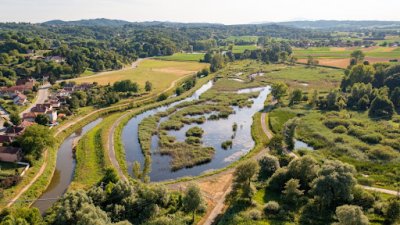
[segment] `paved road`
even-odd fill
[[[48,99],[49,93],[49,89],[51,86],[50,84],[47,84],[40,86],[38,91],[36,100],[29,105],[29,107],[19,114],[22,119],[23,114],[26,113],[30,112],[33,107],[37,104],[41,104],[46,103],[44,102]]]

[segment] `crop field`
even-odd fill
[[[164,56],[155,57],[153,58],[163,60],[170,61],[191,61],[198,62],[204,58],[204,54],[202,53],[176,53],[170,56]]]
[[[171,86],[172,83],[177,80],[188,75],[193,74],[207,66],[207,64],[203,64],[198,62],[187,62],[167,61],[147,59],[143,61],[134,69],[128,69],[117,71],[109,72],[98,75],[79,78],[74,79],[71,81],[75,81],[78,83],[91,83],[96,82],[101,85],[113,84],[117,81],[126,80],[130,80],[138,83],[141,88],[144,88],[145,82],[150,81],[153,85],[153,91],[159,93]]]
[[[294,49],[294,55],[298,58],[300,63],[307,63],[307,56],[312,56],[319,60],[320,65],[336,67],[341,68],[345,68],[349,65],[350,55],[354,50],[362,50],[366,56],[366,60],[371,63],[384,62],[388,62],[394,59],[400,59],[400,47],[382,47],[374,46],[376,47],[362,48],[348,48],[328,47],[316,48],[300,49],[298,48]]]

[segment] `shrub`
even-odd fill
[[[249,218],[253,220],[260,220],[262,218],[262,214],[259,210],[255,209],[253,209],[249,211],[246,216]]]
[[[275,215],[279,213],[280,207],[279,203],[275,201],[269,201],[269,203],[268,201],[264,207],[264,211],[266,215],[271,214]]]
[[[274,173],[268,181],[267,187],[269,188],[267,189],[277,192],[281,192],[284,188],[285,183],[290,179],[287,168],[280,168]]]
[[[188,136],[190,137],[187,137],[185,141],[187,144],[194,145],[198,145],[202,143],[201,139],[197,137],[192,136]]]
[[[232,148],[233,144],[234,143],[230,140],[226,141],[225,141],[221,143],[221,147],[226,150],[226,149],[231,148]]]
[[[334,134],[335,133],[343,134],[347,132],[347,128],[345,126],[341,125],[338,126],[333,129]]]
[[[356,205],[360,206],[365,210],[372,208],[375,202],[375,200],[374,196],[370,193],[366,191],[365,191],[361,188],[358,187],[354,189],[353,194],[354,198],[352,201],[353,204]]]
[[[348,121],[340,119],[329,119],[324,122],[324,125],[330,129],[332,129],[336,127],[341,125],[342,126],[346,127],[346,128],[350,126],[350,123]]]
[[[192,137],[190,136],[201,138],[204,132],[202,128],[198,127],[193,127],[189,129],[186,133],[186,137]]]
[[[274,174],[276,170],[280,168],[279,160],[275,157],[270,155],[265,155],[267,156],[262,157],[258,162],[260,166],[259,177],[259,179],[265,179],[270,177]]]
[[[348,134],[359,138],[360,137],[367,134],[368,133],[364,130],[366,129],[362,129],[355,126],[350,126],[348,130]]]
[[[360,141],[361,140],[364,142],[371,144],[378,144],[383,138],[384,137],[380,134],[376,133],[370,133],[372,134],[367,134],[360,137]]]
[[[381,146],[383,147],[375,148],[373,149],[368,152],[369,157],[373,159],[382,160],[391,160],[395,158],[396,158],[396,153],[394,150],[387,146]]]
[[[337,137],[333,140],[337,143],[345,143],[345,141],[343,137]]]

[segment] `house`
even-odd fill
[[[31,109],[31,112],[39,114],[45,114],[49,111],[53,110],[53,108],[52,104],[46,103],[42,104],[38,104]]]
[[[45,58],[45,61],[50,62],[48,61],[53,61],[58,63],[65,62],[65,58],[64,58],[61,56],[49,56]]]
[[[61,104],[58,98],[54,96],[50,96],[46,102],[46,103],[51,104],[52,107],[54,108],[58,108],[62,105]]]
[[[27,102],[27,97],[24,95],[20,93],[18,93],[14,98],[13,100],[14,104],[19,105],[25,105],[28,101]]]
[[[0,161],[7,162],[17,162],[21,160],[22,158],[22,149],[20,148],[11,147],[7,146],[0,146]]]
[[[14,138],[10,136],[6,135],[0,135],[0,143],[1,145],[8,144],[14,141]]]
[[[24,93],[26,91],[31,91],[33,88],[33,86],[29,85],[19,85],[15,86],[9,87],[4,87],[0,89],[0,93],[1,97],[13,98],[19,93]]]
[[[11,137],[17,137],[21,135],[22,135],[25,130],[25,127],[19,126],[10,126],[12,127],[8,127],[5,132],[6,134],[7,135]]]
[[[35,124],[34,122],[31,122],[27,120],[23,120],[21,124],[20,125],[21,127],[25,127],[26,128],[31,126]]]
[[[34,88],[33,87],[35,84],[35,80],[31,78],[21,78],[16,81],[16,85],[19,86],[25,85],[26,86],[30,87]]]
[[[75,89],[77,91],[86,91],[95,86],[95,84],[91,83],[83,83],[81,84],[76,86]]]
[[[49,117],[50,123],[51,124],[55,124],[57,121],[57,111],[53,110],[49,111],[45,114]]]
[[[23,121],[24,121],[33,122],[31,123],[35,122],[35,121],[37,114],[32,112],[27,112],[29,113],[24,113],[23,116]]]

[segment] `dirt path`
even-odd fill
[[[400,197],[400,192],[395,191],[386,189],[373,187],[367,186],[361,186],[363,189],[373,191],[387,194],[391,195],[398,196]]]
[[[114,146],[114,135],[116,127],[118,126],[122,119],[123,119],[128,116],[130,111],[117,119],[113,124],[109,132],[108,137],[108,155],[111,162],[113,166],[117,171],[119,175],[124,181],[128,181],[127,177],[125,175],[120,167],[120,166],[117,159],[116,158]]]

